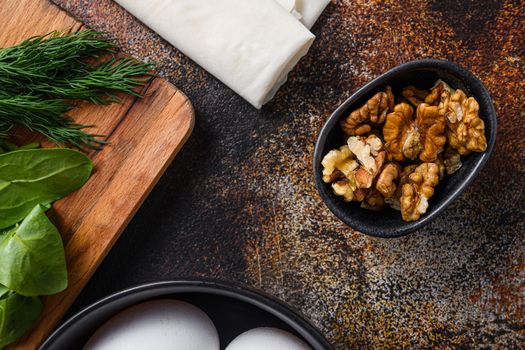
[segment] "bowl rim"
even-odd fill
[[[303,338],[314,350],[334,350],[332,346],[315,326],[302,314],[289,305],[268,294],[240,284],[212,279],[193,279],[189,278],[182,280],[169,280],[146,283],[115,292],[89,305],[69,318],[52,333],[42,344],[38,349],[46,350],[73,326],[92,313],[109,304],[116,303],[129,296],[143,294],[156,290],[159,294],[153,298],[145,296],[144,300],[157,299],[167,295],[186,293],[208,294],[228,297],[254,306],[274,316],[289,326]]]
[[[486,164],[495,146],[497,130],[497,115],[489,93],[483,84],[474,74],[455,63],[445,60],[429,58],[412,60],[401,64],[394,67],[370,81],[356,91],[336,108],[324,124],[320,132],[315,145],[312,167],[316,188],[326,206],[340,220],[353,229],[373,237],[384,238],[394,238],[403,236],[416,230],[435,220],[474,180],[481,170]],[[493,127],[487,136],[487,148],[485,152],[481,153],[479,158],[458,187],[445,198],[440,205],[434,204],[432,211],[428,212],[417,221],[407,222],[402,227],[391,230],[386,229],[380,232],[376,232],[371,227],[359,220],[353,220],[346,215],[347,210],[343,208],[335,202],[333,193],[326,194],[326,184],[323,182],[319,165],[322,159],[325,145],[330,132],[337,124],[347,110],[357,101],[373,91],[377,86],[386,84],[401,73],[405,73],[416,69],[440,69],[449,72],[467,82],[480,92],[476,97],[478,101],[482,100],[487,102],[487,112],[484,116],[485,121],[490,120]]]

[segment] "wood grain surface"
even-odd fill
[[[63,293],[43,298],[44,308],[41,318],[27,338],[8,349],[36,349],[53,330],[108,252],[132,217],[191,133],[194,121],[194,110],[187,97],[168,82],[160,78],[155,78],[144,88],[145,98],[141,99],[126,97],[121,104],[106,106],[81,105],[71,115],[74,120],[82,124],[96,125],[90,132],[106,135],[111,144],[100,151],[94,151],[89,154],[96,167],[92,176],[82,189],[57,202],[50,211],[50,216],[62,234],[65,246],[69,273],[69,286]],[[0,33],[0,47],[10,46],[34,35],[44,34],[54,30],[70,32],[81,30],[83,25],[46,0],[1,0],[0,19],[2,26]]]

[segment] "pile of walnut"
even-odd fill
[[[341,127],[348,138],[347,144],[338,149],[331,150],[322,160],[323,170],[323,181],[331,184],[335,194],[343,197],[345,201],[361,201],[361,206],[368,209],[379,210],[388,205],[400,212],[404,221],[416,221],[428,209],[428,201],[434,193],[434,188],[446,174],[451,175],[461,167],[461,157],[472,152],[484,152],[487,146],[484,130],[484,121],[478,116],[479,106],[474,97],[469,97],[461,90],[454,90],[440,79],[429,92],[412,86],[404,87],[397,105],[391,88],[387,86],[385,91],[377,93],[365,104],[353,112],[341,122]]]

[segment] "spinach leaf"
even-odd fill
[[[47,204],[65,196],[81,187],[88,179],[92,170],[92,162],[83,154],[77,151],[68,149],[52,148],[54,149],[37,149],[21,150],[0,154],[0,229],[9,227],[20,221],[38,204]]]
[[[4,298],[4,296],[5,296],[11,291],[8,288],[0,284],[0,300]]]
[[[24,149],[36,149],[40,148],[40,143],[38,142],[34,142],[20,146],[19,146],[8,141],[2,139],[2,134],[0,130],[0,153],[0,154],[11,151],[19,150]],[[1,129],[1,123],[0,125],[0,129]]]
[[[58,231],[45,214],[46,207],[38,204],[21,223],[9,229],[0,232],[0,283],[19,294],[26,296],[36,296],[54,294],[66,289],[68,280],[64,249],[61,237]]]
[[[18,340],[31,328],[33,324],[38,318],[42,309],[42,305],[40,299],[37,297],[24,297],[9,290],[4,286],[0,285],[0,349],[4,348],[7,345]]]

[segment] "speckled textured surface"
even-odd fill
[[[72,312],[109,293],[141,282],[188,277],[211,277],[253,285],[284,300],[308,316],[339,349],[456,348],[525,348],[525,185],[525,3],[521,1],[484,1],[333,1],[312,30],[317,38],[308,56],[302,59],[274,100],[258,111],[138,22],[110,0],[55,0],[59,5],[95,29],[107,31],[118,38],[123,49],[141,60],[158,62],[160,73],[182,89],[194,103],[197,115],[195,132],[77,301]],[[431,225],[404,238],[386,240],[367,237],[344,226],[326,209],[315,189],[310,167],[316,135],[333,109],[366,82],[399,63],[422,57],[445,58],[464,66],[481,79],[493,97],[499,118],[498,143],[488,165],[469,189]]]

